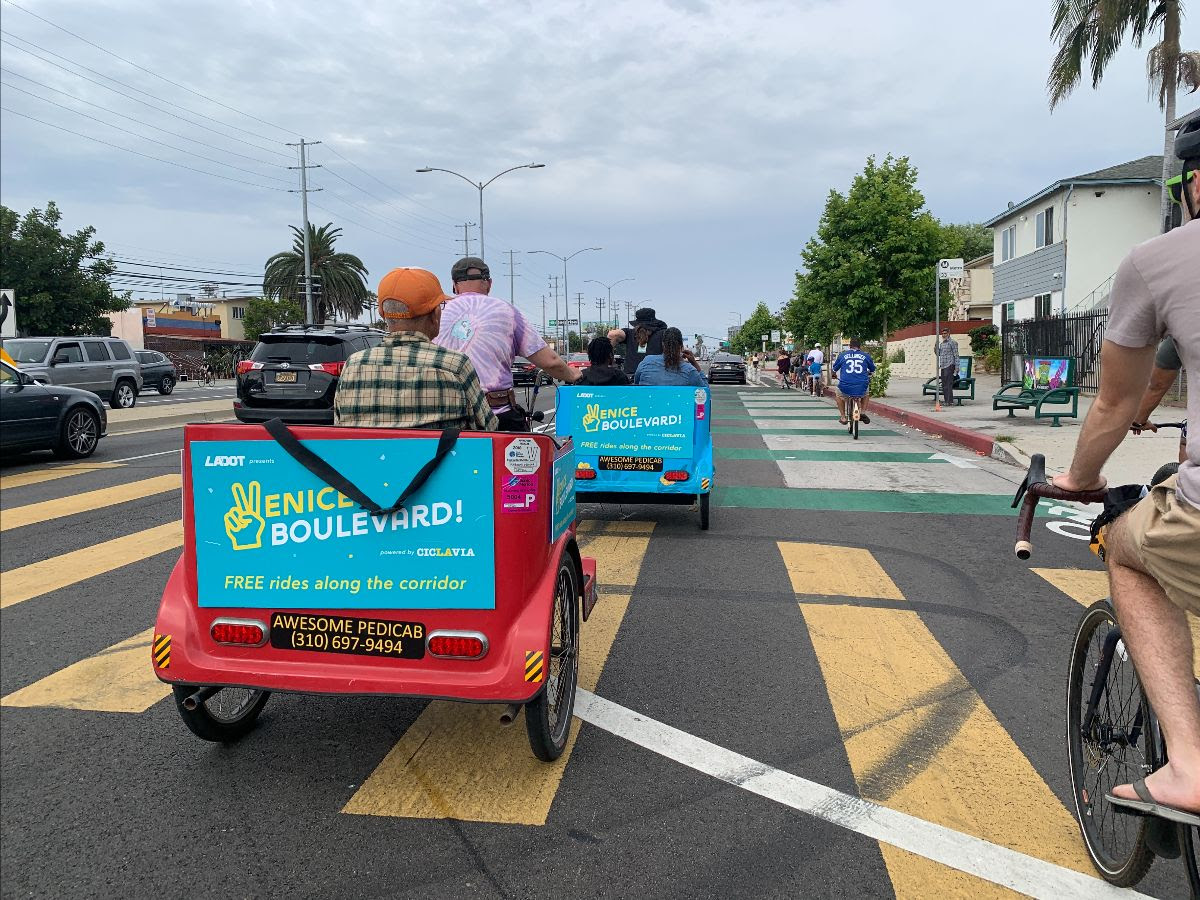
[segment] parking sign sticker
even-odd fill
[[[505,466],[514,475],[530,475],[536,473],[540,465],[540,449],[536,441],[530,437],[521,437],[510,442],[505,449]]]

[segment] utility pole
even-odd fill
[[[508,252],[509,258],[508,263],[510,271],[509,273],[510,285],[510,305],[515,305],[515,275],[516,277],[514,255],[516,251],[510,249]]]
[[[286,145],[299,148],[300,160],[300,165],[289,169],[299,169],[301,186],[299,191],[302,195],[303,239],[304,272],[306,307],[306,322],[315,324],[316,316],[312,293],[312,272],[307,195],[308,191],[306,172],[308,168],[319,168],[319,165],[307,165],[306,148],[322,143],[320,142],[307,142],[302,138],[298,144],[290,143]],[[312,190],[322,190],[317,188]]]
[[[596,304],[598,308],[598,321],[606,325],[607,323],[604,317],[605,298],[599,296],[596,300]]]
[[[581,343],[582,345],[583,332],[582,303],[583,293],[579,292],[577,295],[577,315],[578,321],[577,328]]]
[[[554,300],[555,316],[557,323],[556,327],[560,329],[564,328],[563,322],[559,310],[558,279],[558,275],[548,277],[552,287],[553,296]],[[565,330],[563,333],[565,338]]]
[[[543,292],[541,299],[542,315],[542,327],[541,332],[543,339],[546,334],[546,296]]]
[[[474,227],[476,223],[465,222],[456,227],[462,227],[464,231],[464,238],[455,241],[463,244],[463,256],[471,256],[469,228]]]

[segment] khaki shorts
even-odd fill
[[[1128,532],[1129,544],[1143,569],[1157,580],[1173,603],[1194,615],[1200,615],[1200,510],[1177,498],[1175,490],[1177,475],[1173,475],[1158,486],[1122,518]]]

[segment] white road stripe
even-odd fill
[[[577,689],[574,714],[584,721],[685,766],[827,822],[1016,891],[1047,900],[1147,897],[1131,890],[1120,889],[1100,880],[862,799],[775,768],[649,718],[582,689]]]

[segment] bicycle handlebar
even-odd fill
[[[1075,501],[1087,503],[1103,502],[1107,495],[1107,488],[1080,492],[1064,490],[1047,481],[1045,470],[1045,458],[1043,454],[1034,454],[1025,479],[1019,487],[1012,503],[1013,509],[1023,502],[1018,516],[1017,535],[1014,551],[1019,560],[1027,560],[1032,556],[1031,530],[1039,498]]]

